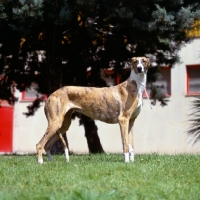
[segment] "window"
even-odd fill
[[[154,83],[152,84],[158,88],[160,88],[164,93],[166,97],[170,96],[171,94],[171,71],[170,67],[163,67],[160,69],[160,73],[162,77],[162,78],[158,80]],[[147,88],[147,92],[150,97],[150,89]],[[145,91],[143,94],[144,97],[147,97]]]
[[[199,95],[200,93],[200,65],[188,65],[187,68],[187,95]]]
[[[38,86],[37,84],[33,82],[29,88],[26,88],[26,90],[22,92],[22,100],[25,101],[33,101],[37,98],[46,98],[46,96],[42,94],[38,94],[37,90]]]
[[[162,77],[161,79],[156,81],[155,85],[163,90],[163,91],[166,96],[170,96],[171,94],[171,72],[170,67],[163,67],[160,71]]]

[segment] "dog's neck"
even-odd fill
[[[136,74],[134,70],[131,70],[130,79],[130,81],[135,81],[137,85],[138,93],[138,107],[142,105],[142,97],[146,84],[146,73],[140,73]]]

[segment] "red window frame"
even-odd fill
[[[26,95],[27,91],[22,91],[22,101],[33,101],[37,99],[38,98],[35,94],[35,97],[27,97]],[[47,98],[45,94],[39,94],[39,98],[41,98],[45,100]],[[27,89],[29,89],[28,87]]]
[[[171,68],[169,67],[164,67],[160,70],[166,71],[167,69],[169,72],[169,79],[167,81],[169,84],[169,91],[166,92],[165,95],[167,97],[171,96]],[[161,74],[162,76],[162,71]]]
[[[164,67],[162,67],[160,72],[163,77],[163,79],[167,81],[169,84],[169,91],[165,93],[165,97],[170,97],[171,95],[171,68],[168,66]],[[165,73],[167,69],[169,73],[169,80],[167,80],[165,79],[163,73],[162,75],[162,70],[164,72],[165,70]],[[160,85],[159,82],[159,80],[155,82],[154,85]],[[144,90],[143,97],[146,98],[147,97],[146,93]],[[149,97],[150,95],[150,91],[149,93],[148,88],[146,88],[146,90]]]
[[[35,97],[26,97],[26,94],[25,93],[27,92],[23,91],[22,94],[22,99],[20,100],[25,101],[33,101],[37,99],[37,97],[33,98]],[[48,99],[47,98],[47,96],[46,95],[42,95],[38,97],[41,98],[44,100]]]
[[[114,73],[115,77],[115,85],[121,84],[120,83],[121,80],[119,79],[121,79],[120,74],[113,69],[104,69],[103,72],[105,75],[113,75]],[[90,71],[92,70],[88,70],[87,72],[87,76],[90,76],[92,72]]]
[[[191,78],[191,70],[194,69],[199,69],[200,72],[200,64],[196,64],[198,65],[187,65],[186,68],[186,95],[190,96],[194,96],[198,95],[196,96],[200,95],[200,87],[199,87],[199,91],[195,92],[191,92],[190,89],[190,85],[189,85]],[[200,73],[199,75],[199,84],[200,86]]]
[[[115,83],[116,85],[120,84],[120,75],[117,71],[116,73],[113,69],[104,69],[104,72],[106,75],[110,75],[115,74]]]

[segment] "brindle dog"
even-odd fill
[[[119,123],[120,127],[123,148],[123,152],[125,157],[125,162],[134,161],[133,142],[133,125],[136,118],[140,112],[142,103],[142,94],[145,88],[148,68],[150,67],[150,62],[148,58],[144,57],[134,57],[132,60],[131,73],[129,78],[124,82],[116,86],[100,88],[90,87],[84,87],[66,86],[59,89],[50,95],[45,104],[45,114],[48,121],[48,126],[44,135],[40,141],[36,146],[38,157],[38,163],[43,163],[42,153],[44,148],[50,161],[51,159],[50,150],[53,144],[60,138],[63,144],[65,150],[66,160],[69,161],[69,153],[68,148],[62,136],[68,129],[71,123],[71,116],[74,111],[81,113],[95,119],[112,124]]]

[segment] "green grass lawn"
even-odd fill
[[[0,199],[11,200],[18,199],[22,200],[35,199],[47,199],[51,200],[58,199],[80,199],[87,200],[100,199],[104,200],[109,199],[128,199],[132,200],[139,199],[150,199],[154,200],[158,199],[183,200],[200,200],[200,155],[175,155],[175,156],[151,154],[152,155],[135,155],[135,163],[123,163],[124,159],[122,155],[103,154],[101,155],[74,155],[70,156],[70,162],[66,163],[63,155],[54,156],[52,162],[48,162],[46,158],[43,159],[46,161],[43,165],[39,165],[36,161],[36,156],[0,156]]]

